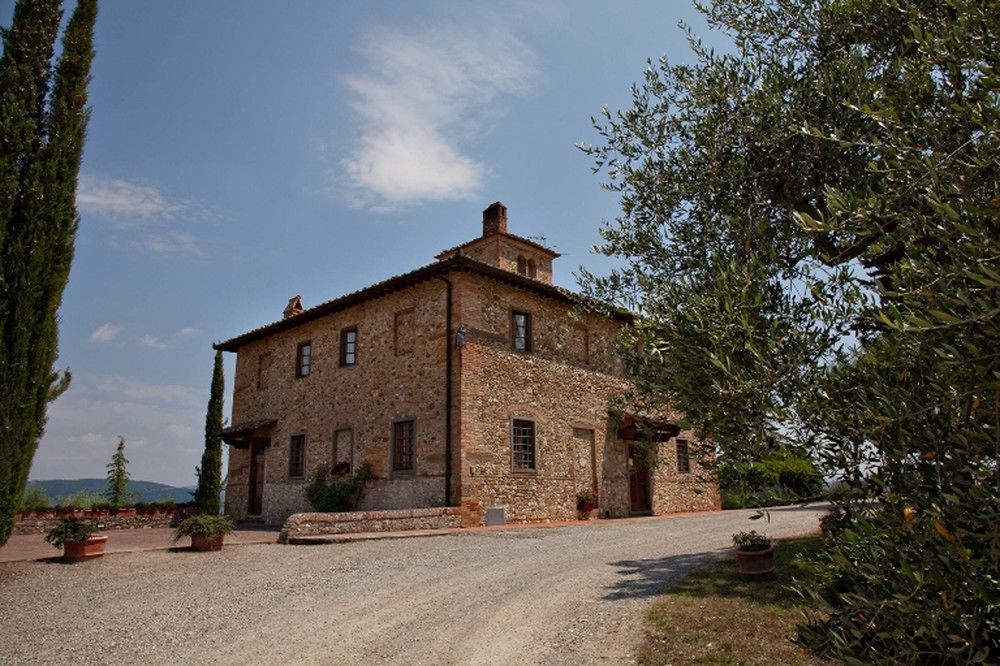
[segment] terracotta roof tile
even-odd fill
[[[576,293],[479,262],[465,255],[457,255],[448,259],[435,262],[307,309],[298,314],[270,323],[213,345],[216,350],[235,352],[242,346],[322,317],[446,274],[452,271],[469,271],[508,283],[518,287],[572,304],[585,305],[607,310],[605,305]],[[621,321],[632,321],[633,315],[623,310],[612,309],[610,316]]]

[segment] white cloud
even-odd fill
[[[191,405],[199,404],[199,392],[195,389],[178,385],[152,383],[117,375],[86,375],[78,381],[73,381],[72,388],[93,392],[108,394],[116,398],[130,400],[167,402]]]
[[[120,327],[109,322],[100,326],[91,333],[90,338],[90,342],[106,343],[111,341],[117,336],[121,329]]]
[[[51,404],[48,411],[49,422],[33,462],[30,479],[102,477],[120,434],[126,439],[126,454],[130,461],[129,470],[133,479],[158,481],[180,485],[194,484],[194,474],[203,446],[198,434],[204,426],[206,391],[174,384],[152,382],[124,376],[82,373],[74,377],[68,392]]]
[[[195,237],[190,234],[178,231],[170,231],[160,234],[148,234],[131,242],[132,247],[146,250],[155,254],[170,256],[185,256],[191,258],[204,258],[206,254],[205,250],[201,247]]]
[[[361,123],[360,137],[352,152],[341,162],[355,204],[377,209],[391,209],[428,201],[467,199],[477,194],[489,172],[488,167],[465,152],[463,143],[482,131],[487,115],[496,111],[496,100],[503,95],[524,94],[537,74],[530,49],[507,29],[470,24],[425,29],[415,33],[380,31],[369,36],[360,48],[366,64],[363,72],[344,78]]]
[[[166,427],[166,431],[176,438],[182,440],[188,440],[192,438],[194,431],[192,427],[188,425],[178,424],[170,424]]]
[[[129,227],[133,226],[139,221],[155,218],[173,218],[191,208],[187,201],[170,199],[153,186],[133,183],[124,180],[103,178],[88,174],[82,174],[79,179],[76,200],[78,208],[84,212],[111,218],[118,226]]]
[[[193,327],[185,327],[177,331],[176,335],[180,337],[190,337],[198,334],[201,331],[197,328]]]
[[[76,203],[81,212],[102,218],[111,231],[111,242],[116,247],[130,247],[172,257],[202,258],[207,254],[194,235],[176,228],[195,220],[204,221],[219,217],[210,210],[187,200],[168,197],[155,186],[82,173],[78,183]]]
[[[164,349],[168,346],[163,340],[156,336],[145,334],[140,340],[142,345],[150,348],[159,349]]]
[[[67,438],[67,441],[78,444],[91,445],[97,445],[109,443],[114,439],[112,437],[91,432],[89,432],[82,435],[74,436]]]

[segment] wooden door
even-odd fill
[[[651,509],[650,498],[649,470],[641,451],[631,442],[628,449],[629,487],[631,513],[636,514],[649,513]]]
[[[248,514],[256,516],[262,514],[262,502],[265,472],[264,467],[265,456],[264,453],[266,442],[259,440],[254,440],[251,444],[251,453],[249,473],[249,489]]]

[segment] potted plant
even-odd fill
[[[97,528],[91,521],[83,521],[71,516],[63,519],[47,533],[45,540],[57,548],[63,548],[64,552],[63,559],[70,562],[75,562],[103,556],[108,536],[94,534]]]
[[[747,532],[740,532],[733,535],[733,541],[737,549],[736,554],[740,574],[748,578],[765,578],[773,574],[774,568],[774,550],[771,539],[765,535],[753,531]]]
[[[589,519],[593,517],[594,512],[598,509],[599,503],[597,495],[593,491],[585,490],[578,493],[577,498],[577,508],[580,519]]]
[[[195,551],[206,551],[219,550],[223,547],[224,536],[233,531],[232,520],[227,516],[212,515],[202,514],[188,517],[181,521],[174,533],[173,541],[175,542],[188,535],[191,539],[191,549]]]

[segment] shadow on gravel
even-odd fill
[[[56,555],[48,557],[38,558],[34,560],[27,560],[36,563],[46,564],[65,565],[78,564],[76,563],[67,561],[63,559],[61,555]]]
[[[695,569],[716,560],[722,551],[708,553],[676,555],[657,559],[625,560],[612,563],[621,578],[608,588],[603,598],[607,600],[618,600],[658,596],[663,593],[665,585],[675,583],[681,580]]]

